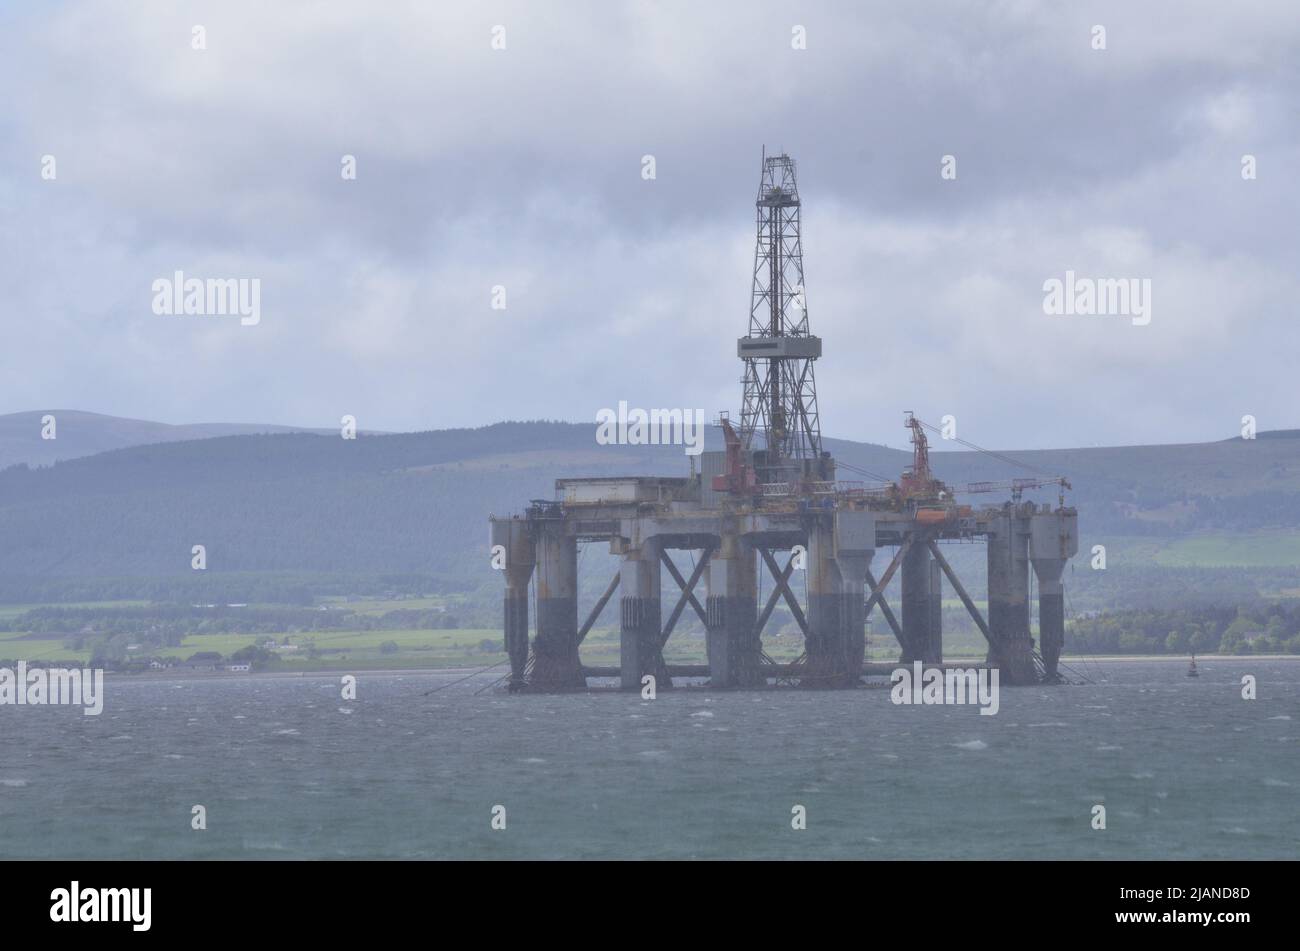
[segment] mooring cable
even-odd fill
[[[422,695],[427,696],[475,677],[487,672],[509,662],[509,657],[491,665],[475,671],[454,681],[441,685],[424,692]]]
[[[508,672],[486,685],[477,689],[474,695],[477,696],[489,690],[497,687],[509,679],[513,674],[513,672]]]

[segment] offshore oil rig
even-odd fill
[[[726,449],[701,454],[701,471],[686,477],[569,478],[556,480],[554,500],[534,501],[524,515],[490,519],[490,541],[505,570],[504,633],[512,691],[561,692],[587,689],[589,677],[617,677],[622,689],[639,690],[648,674],[662,690],[676,677],[706,677],[713,688],[754,688],[772,683],[831,688],[856,687],[880,665],[865,664],[866,618],[878,608],[901,646],[900,663],[942,664],[942,580],[945,576],[988,643],[987,664],[998,667],[1003,684],[1055,683],[1064,634],[1063,566],[1077,552],[1077,512],[1064,504],[1068,481],[1056,476],[969,484],[965,492],[1009,492],[1010,500],[999,506],[964,506],[930,470],[927,425],[907,412],[913,463],[895,482],[839,481],[836,469],[872,476],[868,471],[837,462],[822,447],[814,374],[822,340],[810,333],[804,291],[799,198],[794,161],[787,155],[765,156],[757,200],[757,241],[748,334],[738,340],[737,352],[744,365],[743,403],[738,430],[724,413],[719,419]],[[579,655],[582,641],[620,588],[620,665],[616,668],[584,667]],[[621,563],[606,589],[579,621],[578,545],[604,542]],[[941,543],[983,541],[987,547],[987,618],[983,616],[942,552]],[[762,631],[781,599],[802,631],[805,652],[793,663],[776,663],[763,652]],[[696,613],[706,631],[707,665],[668,665],[663,649],[687,609]],[[1038,580],[1040,650],[1036,650],[1030,627],[1030,566]],[[1054,484],[1058,489],[1057,507],[1021,501],[1022,491]],[[680,591],[665,620],[661,596],[661,569],[670,575]],[[694,552],[694,570],[686,578],[667,554],[671,549]],[[800,564],[806,572],[806,605],[796,598],[789,579]],[[884,594],[896,574],[901,580],[901,604],[896,614]],[[528,591],[536,574],[536,632],[530,643]],[[871,570],[875,553],[895,549],[878,579]],[[774,588],[760,607],[758,575],[769,572]]]

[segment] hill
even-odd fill
[[[0,415],[0,469],[23,463],[36,466],[132,446],[246,434],[309,432],[328,434],[326,430],[268,424],[218,423],[174,425],[73,410],[49,410]],[[47,415],[55,418],[54,439],[42,438],[43,420]]]
[[[497,582],[486,570],[486,517],[521,510],[530,499],[551,497],[555,478],[576,475],[686,474],[688,465],[680,447],[597,446],[591,425],[516,421],[481,428],[339,438],[339,434],[264,433],[156,443],[56,461],[47,467],[11,466],[0,473],[0,597],[21,600],[67,600],[49,596],[87,579],[176,579],[179,583],[211,585],[220,577],[286,575],[324,587],[346,578],[414,575],[425,587],[470,588]],[[1107,544],[1113,566],[1173,570],[1218,565],[1252,565],[1291,571],[1300,565],[1300,434],[1295,432],[1205,444],[1009,452],[1017,462],[1072,478],[1085,551],[1094,543]],[[1005,462],[975,453],[934,451],[931,458],[936,472],[953,486],[1025,474]],[[909,460],[908,452],[829,438],[827,446],[837,458],[883,475],[896,475]],[[208,572],[191,571],[191,547],[206,546]],[[979,569],[974,551],[953,554]],[[997,502],[999,496],[974,496],[972,502]],[[719,436],[710,431],[706,444],[716,448]]]

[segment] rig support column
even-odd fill
[[[491,522],[490,541],[493,564],[502,557],[506,586],[504,604],[504,642],[511,669],[509,689],[513,692],[523,687],[529,650],[529,619],[528,590],[536,559],[535,545],[529,534],[527,522],[517,519],[503,520]]]
[[[900,664],[910,664],[916,661],[929,661],[932,619],[931,575],[930,568],[932,559],[924,538],[914,537],[911,546],[904,556],[901,566],[902,607],[901,622],[903,640]]]
[[[847,659],[844,655],[842,614],[843,588],[838,564],[834,556],[834,527],[830,518],[821,517],[809,528],[806,576],[808,595],[807,618],[809,634],[806,640],[807,665],[805,675],[800,680],[800,686],[826,687],[839,686]]]
[[[745,538],[737,534],[722,534],[719,550],[712,556],[707,572],[708,583],[706,644],[712,687],[747,687],[760,685],[765,682],[761,666],[761,644],[756,633],[758,611],[757,602],[757,551]]]
[[[651,537],[643,541],[640,549],[629,549],[624,552],[621,566],[620,685],[623,690],[641,690],[641,678],[647,674],[655,676],[657,689],[671,687],[671,681],[659,650],[662,626],[660,543]]]
[[[942,570],[937,560],[931,557],[929,561],[929,624],[927,649],[923,659],[926,663],[941,664],[943,660],[942,631]]]
[[[834,687],[854,687],[860,682],[865,652],[865,579],[875,548],[875,521],[872,513],[843,510],[816,522],[809,530],[808,575],[810,637],[807,644],[807,672],[800,682],[801,686]]]
[[[987,551],[988,563],[988,624],[992,640],[987,661],[1001,668],[1003,682],[1017,685],[1037,682],[1037,674],[1033,661],[1033,646],[1029,621],[1028,580],[1029,561],[1027,528],[1017,510],[1009,508],[990,522]]]
[[[841,589],[840,630],[836,655],[839,659],[838,686],[853,687],[860,683],[866,646],[865,627],[865,578],[875,551],[875,517],[868,512],[842,510],[835,513],[834,524],[835,557],[838,566]]]
[[[1077,516],[1071,513],[1049,511],[1036,513],[1030,517],[1030,557],[1039,585],[1039,614],[1040,648],[1045,668],[1045,678],[1049,681],[1057,680],[1059,659],[1064,643],[1064,599],[1061,578],[1065,564],[1077,551]]]
[[[534,663],[529,683],[531,688],[545,692],[585,690],[586,683],[578,653],[577,578],[577,543],[574,537],[567,535],[563,522],[537,522],[541,526],[537,543],[537,634],[533,645]]]

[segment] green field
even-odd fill
[[[286,635],[212,634],[186,636],[176,647],[141,646],[138,655],[144,657],[165,657],[183,660],[198,652],[217,652],[226,657],[238,650],[273,636],[278,644],[286,641],[298,649],[281,651],[281,666],[287,669],[312,669],[345,662],[364,666],[425,667],[465,666],[486,666],[505,657],[499,650],[484,651],[479,644],[491,640],[496,647],[502,642],[499,630],[450,630],[334,631]],[[87,663],[91,653],[89,648],[80,651],[65,649],[62,638],[30,638],[21,632],[0,632],[0,657],[12,660]],[[397,643],[399,650],[393,653],[382,653],[380,645],[387,642]]]
[[[1262,532],[1248,535],[1212,535],[1184,537],[1171,542],[1157,551],[1155,558],[1156,565],[1171,567],[1233,566],[1250,567],[1300,567],[1300,532]]]
[[[1076,563],[1078,568],[1088,567],[1093,544],[1104,544],[1108,567],[1147,566],[1179,568],[1248,567],[1291,568],[1300,567],[1300,531],[1268,531],[1251,533],[1220,533],[1192,534],[1166,538],[1154,536],[1114,536],[1081,538]]]

